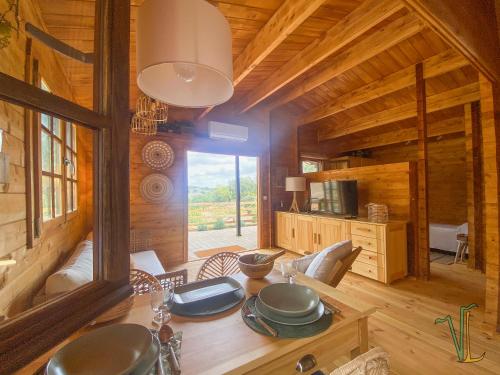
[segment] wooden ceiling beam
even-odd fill
[[[363,39],[346,50],[339,55],[324,69],[305,79],[299,84],[294,86],[268,105],[272,109],[281,106],[301,96],[347,71],[405,40],[417,34],[425,28],[424,23],[411,14],[407,14]]]
[[[414,66],[410,66],[372,83],[370,83],[309,111],[297,118],[297,125],[307,124],[341,112],[367,102],[409,87],[415,85],[415,70]],[[449,49],[423,61],[424,75],[425,80],[463,67],[469,64],[468,60],[453,49]]]
[[[384,130],[384,131],[375,135],[355,137],[348,137],[344,140],[334,140],[331,148],[336,154],[328,156],[335,156],[349,151],[362,150],[403,143],[416,141],[418,136],[416,127],[409,128]],[[460,134],[464,132],[464,118],[461,116],[429,123],[428,132],[428,138],[433,138]]]
[[[398,0],[366,0],[352,12],[326,32],[322,38],[316,40],[289,61],[273,74],[272,79],[268,80],[247,95],[237,106],[241,112],[245,112],[259,103],[281,88],[329,56],[340,50],[370,29],[400,10],[404,7],[403,3]]]
[[[318,134],[319,140],[332,139],[395,122],[412,118],[417,117],[417,107],[416,102],[412,102],[406,104],[350,121],[344,127],[340,128],[334,125],[319,129]],[[427,97],[427,113],[431,113],[456,106],[476,101],[480,99],[479,88],[479,83],[474,83],[464,86]]]
[[[233,83],[235,87],[259,64],[286,39],[289,35],[318,9],[326,0],[286,0],[276,11],[266,24],[262,28],[248,44],[240,55],[234,60],[233,73]],[[198,119],[200,119],[210,112],[213,107],[208,107],[199,115]]]

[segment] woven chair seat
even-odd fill
[[[240,271],[238,263],[239,255],[235,253],[231,252],[223,252],[212,256],[205,261],[199,271],[197,276],[197,280],[205,280],[223,276],[226,276],[238,273]]]

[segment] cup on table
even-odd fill
[[[280,264],[282,276],[286,279],[288,283],[292,284],[295,283],[295,278],[297,274],[297,267],[295,262],[293,261],[285,261]]]
[[[150,293],[151,297],[151,307],[155,315],[152,321],[157,324],[162,325],[170,321],[171,317],[170,311],[173,305],[174,287],[174,283],[169,283],[162,289],[154,290]]]

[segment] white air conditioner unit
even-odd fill
[[[238,142],[246,142],[248,139],[248,127],[230,124],[212,121],[209,121],[208,125],[209,127],[209,138],[216,140],[226,140]]]

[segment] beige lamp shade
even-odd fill
[[[204,0],[145,0],[138,10],[137,23],[137,85],[147,95],[162,102],[181,107],[207,107],[223,103],[230,99],[233,94],[232,41],[229,23],[218,9]]]
[[[303,177],[286,177],[286,191],[293,192],[301,192],[306,190],[306,179]]]

